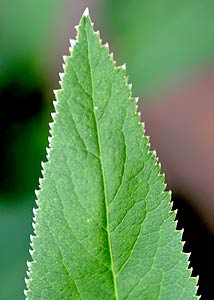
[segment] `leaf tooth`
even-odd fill
[[[186,241],[181,241],[182,245],[183,249],[186,243]]]
[[[50,130],[53,130],[54,122],[50,122],[49,125]]]
[[[39,202],[38,199],[35,199],[35,202],[37,206],[39,206]]]
[[[100,31],[98,30],[93,33],[98,36],[100,41],[101,41],[100,35]]]
[[[52,140],[52,136],[48,136],[48,141],[50,146]]]
[[[178,209],[175,209],[174,212],[177,217],[177,215]],[[176,230],[177,228],[177,224],[178,220],[175,220],[176,224]]]
[[[57,114],[57,112],[52,112],[51,115],[53,121],[55,121],[55,118]]]
[[[156,150],[152,150],[151,153],[152,151],[153,156],[157,158],[157,154]]]
[[[122,71],[124,76],[125,76],[125,81],[127,86],[128,84],[128,78],[126,74],[126,65],[124,62],[124,64],[117,67],[118,69],[122,69],[120,70]]]
[[[53,103],[54,108],[56,109],[58,101],[54,100]],[[51,124],[52,124],[52,122],[48,123]]]
[[[137,105],[138,105],[139,99],[139,97],[135,97],[134,100],[136,104]]]
[[[53,92],[55,96],[56,97],[59,90],[60,89],[55,89],[57,90],[53,90]]]
[[[70,44],[69,50],[70,54],[71,54],[75,45],[77,44],[77,40],[75,39],[71,39],[69,40]]]
[[[145,134],[145,122],[140,120],[140,124],[143,130],[143,134],[145,138],[146,137]]]
[[[158,176],[161,177],[162,181],[163,179],[164,188],[164,190],[167,185],[165,182],[166,177],[165,173],[161,171],[162,167],[161,162],[159,162],[159,156],[158,158],[157,154],[156,152],[156,156],[157,164],[159,169],[159,173]]]
[[[69,39],[69,40],[71,47],[74,47],[76,45],[77,41],[76,39]]]
[[[167,186],[167,184],[165,182],[165,176],[166,178],[165,173],[162,173],[161,170],[161,165],[158,160],[159,159],[157,155],[156,154],[155,159],[157,163],[156,164],[158,167],[159,172],[158,177],[162,180],[163,190],[164,193]]]
[[[167,186],[167,183],[165,183],[166,175],[163,171],[162,173],[161,170],[162,166],[160,162],[158,162],[158,166],[160,171],[159,177],[160,176],[163,178],[164,184],[165,185]],[[157,155],[157,160],[159,160],[159,158]]]
[[[187,259],[190,263],[190,259],[191,253],[189,253],[189,252],[184,254],[187,256]]]
[[[65,73],[59,72],[59,77],[62,82],[64,75],[64,74]]]
[[[111,60],[111,61],[116,68],[118,68],[120,67],[117,67],[116,60],[115,62],[113,53],[110,53],[109,56]]]
[[[50,153],[51,149],[48,147],[46,147],[46,157],[49,161]]]
[[[167,187],[167,183],[165,181],[165,175],[164,173],[163,182],[164,182],[163,185],[164,193]]]
[[[31,262],[27,261],[27,267],[28,269],[26,271],[26,277],[24,278],[26,285],[27,288],[28,286],[28,284],[30,280],[30,276]],[[24,295],[27,296],[28,290],[26,289],[24,289]]]
[[[178,230],[180,233],[182,238],[183,238],[184,230],[184,228],[182,228]],[[177,209],[175,211],[177,214]],[[179,221],[177,220],[176,220],[177,222]]]
[[[35,194],[37,198],[39,195],[40,190],[35,190]]]
[[[24,291],[23,291],[25,296],[27,297],[28,290],[24,289]],[[29,280],[28,278],[26,285],[27,284]],[[27,300],[28,300],[28,298],[24,298]]]
[[[36,223],[37,219],[36,214],[37,216],[37,210],[40,208],[35,209],[34,207],[33,209],[33,222]],[[35,235],[31,235],[30,236],[30,238],[31,240],[31,236],[32,236],[32,240],[34,236]]]
[[[41,161],[41,165],[42,169],[44,169],[45,163],[44,161]]]
[[[33,209],[33,219],[32,217],[33,221],[32,223],[34,223],[35,225],[36,221],[36,214],[35,210],[38,210],[34,208]],[[31,241],[31,236],[33,236],[31,233],[30,238]],[[33,233],[34,235],[34,232]]]
[[[126,85],[128,89],[129,94],[129,98],[132,98],[132,85],[133,87],[132,83],[129,83],[129,79],[128,76],[125,76],[125,79]]]
[[[41,187],[42,182],[43,178],[40,177],[39,180],[39,186]]]
[[[165,192],[166,187],[165,178],[165,176],[166,178],[165,173],[161,172],[162,165],[161,164],[159,161],[159,158],[157,154],[156,150],[151,151],[153,152],[154,157],[156,166],[158,167],[158,176],[162,181],[163,188],[163,192]]]
[[[126,64],[125,62],[122,66],[121,64],[121,68],[125,71],[126,71]]]
[[[25,276],[24,280],[27,285],[28,281],[28,280]]]
[[[159,161],[159,156],[158,158],[157,154],[156,152],[155,158],[156,159],[159,170],[159,174],[157,175],[163,180],[164,186],[165,184],[165,180],[166,176],[164,172],[161,172],[162,165],[161,164]],[[157,152],[155,150],[153,151]]]
[[[77,25],[74,26],[74,27],[78,33],[79,28],[79,24]]]
[[[135,112],[140,111],[138,109],[138,105],[136,99],[137,98],[132,97],[131,99],[133,103],[135,106]]]
[[[189,278],[194,277],[192,275],[193,271],[193,267],[190,267],[186,268],[190,271],[190,275]],[[186,253],[185,252],[185,254],[186,254]]]
[[[175,217],[174,221],[176,226],[176,232],[177,230],[180,234],[181,238],[182,241],[184,230],[183,228],[179,229],[178,228],[178,222],[177,217],[178,209],[173,209],[173,208],[172,206],[171,212],[173,212]],[[173,207],[173,203],[171,200],[171,204]]]
[[[108,49],[109,51],[109,43],[107,41],[104,45],[104,47]]]
[[[26,274],[28,278],[26,279],[29,280],[30,274],[30,273],[27,269]]]
[[[42,168],[41,172],[43,177],[44,177],[44,170]]]
[[[29,252],[32,258],[34,251],[31,249],[29,249]]]
[[[141,111],[138,111],[137,113],[141,120]]]
[[[36,223],[37,219],[36,221],[36,216],[34,214],[33,218],[33,222]]]
[[[147,140],[147,144],[149,148],[148,151],[149,152],[150,152],[151,146],[150,140],[150,136],[146,136]]]
[[[199,279],[199,275],[195,276],[197,283],[197,289],[199,287],[198,283]],[[201,298],[201,295],[198,297]]]
[[[180,232],[178,233],[181,234],[179,229],[177,228],[178,226],[178,220],[176,219],[174,220],[175,224],[176,231]],[[174,211],[174,215],[176,216],[176,211]]]
[[[67,63],[69,56],[65,55],[63,56],[63,60],[66,64]]]

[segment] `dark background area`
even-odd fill
[[[74,25],[78,23],[84,9],[88,5],[96,29],[100,29],[104,42],[108,41],[118,65],[126,62],[130,81],[133,85],[134,96],[140,96],[140,109],[142,113],[142,120],[146,122],[146,133],[151,136],[151,148],[157,150],[169,188],[173,190],[173,207],[177,210],[178,228],[184,228],[183,240],[186,241],[184,251],[191,252],[190,261],[194,276],[199,276],[199,292],[202,300],[214,300],[213,278],[214,192],[214,51],[214,0],[172,0],[134,0],[130,1],[98,0],[84,1],[58,0],[22,0],[6,1],[2,0],[0,5],[0,171],[0,300],[24,299],[23,289],[26,266],[26,259],[30,260],[29,251],[29,236],[32,231],[32,209],[34,205],[34,191],[38,186],[38,179],[40,175],[41,161],[45,159],[45,148],[47,144],[48,129],[54,96],[51,90],[59,88],[58,73],[62,71],[62,55],[68,55],[69,39],[75,37]]]

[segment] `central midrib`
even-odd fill
[[[114,265],[112,247],[110,235],[109,218],[109,210],[107,198],[106,184],[105,175],[103,167],[102,156],[102,145],[101,147],[99,128],[96,115],[94,100],[94,96],[93,79],[91,66],[90,61],[90,54],[88,38],[86,29],[84,26],[87,45],[88,56],[88,60],[90,75],[91,85],[92,99],[93,109],[96,127],[97,135],[97,140],[99,149],[100,157],[100,164],[102,176],[103,185],[105,202],[106,222],[106,228],[108,240],[108,244],[109,252],[111,263],[111,268],[113,279],[115,295],[115,300],[119,300],[118,290],[117,286],[116,275],[114,267]]]

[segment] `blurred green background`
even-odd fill
[[[0,132],[0,300],[24,299],[23,289],[27,258],[29,260],[29,236],[32,231],[32,209],[34,205],[34,191],[37,187],[40,174],[40,162],[45,159],[45,151],[53,97],[52,90],[59,88],[58,73],[62,71],[62,56],[68,54],[69,38],[76,36],[74,26],[78,23],[84,9],[88,5],[96,29],[100,29],[104,41],[108,41],[118,64],[126,62],[129,81],[133,83],[133,93],[143,99],[142,110],[143,119],[148,123],[148,131],[153,137],[152,144],[158,151],[171,187],[175,190],[175,207],[181,208],[178,217],[180,226],[185,228],[187,244],[186,251],[192,251],[191,263],[194,268],[195,275],[200,275],[200,291],[202,299],[214,299],[210,278],[214,275],[209,266],[213,232],[213,196],[211,186],[214,182],[212,165],[213,161],[213,145],[210,134],[213,123],[207,113],[213,109],[214,83],[213,69],[214,49],[214,0],[208,0],[134,0],[130,1],[120,0],[63,1],[51,0],[17,0],[11,1],[1,0],[0,9]],[[200,153],[196,152],[197,145],[203,142],[199,139],[190,143],[188,135],[208,137]],[[191,157],[195,157],[194,161],[188,160],[186,164],[183,156],[179,156],[181,143],[184,150],[186,145]],[[192,117],[198,114],[201,118],[200,122],[204,124],[203,131],[197,130]],[[199,161],[207,171],[203,174],[194,167]],[[199,174],[199,178],[192,176],[193,172]],[[164,133],[170,131],[167,140]],[[164,139],[156,138],[156,133]],[[183,131],[177,131],[183,126]],[[205,195],[204,190],[210,191]],[[170,159],[167,150],[171,154]],[[187,107],[188,102],[191,108]]]

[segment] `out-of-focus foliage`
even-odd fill
[[[168,82],[178,74],[185,74],[201,64],[214,58],[214,40],[213,36],[214,20],[214,0],[183,0],[179,1],[175,0],[153,0],[155,1],[145,0],[141,1],[137,0],[130,1],[118,0],[105,1],[107,14],[106,19],[111,26],[111,30],[114,34],[112,44],[115,49],[119,48],[118,55],[120,62],[127,61],[128,72],[133,83],[136,92],[142,94],[150,93]]]
[[[29,235],[32,229],[30,224],[34,197],[33,192],[36,186],[40,172],[40,162],[43,158],[48,128],[47,123],[47,113],[45,113],[46,106],[44,102],[46,89],[44,78],[44,71],[41,67],[42,62],[48,55],[48,34],[56,21],[57,12],[60,2],[48,0],[29,1],[23,0],[8,1],[2,0],[0,6],[0,99],[1,103],[0,134],[0,166],[1,170],[0,179],[0,275],[0,300],[23,299],[24,280],[26,267],[26,260],[28,256]]]
[[[7,130],[10,140],[11,141],[5,140],[6,145],[4,151],[1,148],[1,155],[4,160],[1,164],[1,169],[2,173],[0,174],[1,182],[1,194],[9,194],[14,196],[17,194],[21,196],[31,194],[35,188],[38,180],[37,179],[40,173],[40,162],[45,153],[44,148],[47,138],[47,125],[43,123],[49,121],[45,118],[40,116],[27,122],[21,122],[14,124]]]
[[[11,300],[13,299],[20,300],[24,298],[23,292],[24,286],[24,281],[26,266],[26,260],[29,255],[26,250],[29,244],[29,233],[31,230],[32,209],[33,203],[32,199],[9,199],[0,197],[0,239],[1,243],[0,254],[0,300]]]
[[[8,73],[23,70],[30,68],[32,72],[36,69],[36,65],[40,62],[41,58],[48,54],[47,41],[50,40],[50,27],[53,27],[56,22],[57,13],[60,3],[59,1],[43,0],[32,1],[26,0],[19,0],[9,1],[1,0],[0,17],[0,80],[1,78],[0,86],[6,80],[10,80]],[[26,75],[26,81],[28,78]],[[30,79],[32,79],[30,75]]]
[[[5,300],[10,300],[14,299],[19,300],[23,299],[24,280],[26,268],[26,260],[28,256],[29,239],[29,235],[32,230],[31,224],[32,212],[32,208],[34,205],[34,190],[37,183],[40,172],[40,162],[44,155],[44,148],[46,141],[47,130],[44,130],[42,118],[38,118],[26,124],[20,123],[10,129],[14,138],[5,148],[7,154],[5,162],[7,174],[1,172],[1,178],[5,179],[4,186],[2,181],[2,195],[0,195],[0,267],[0,299]]]

